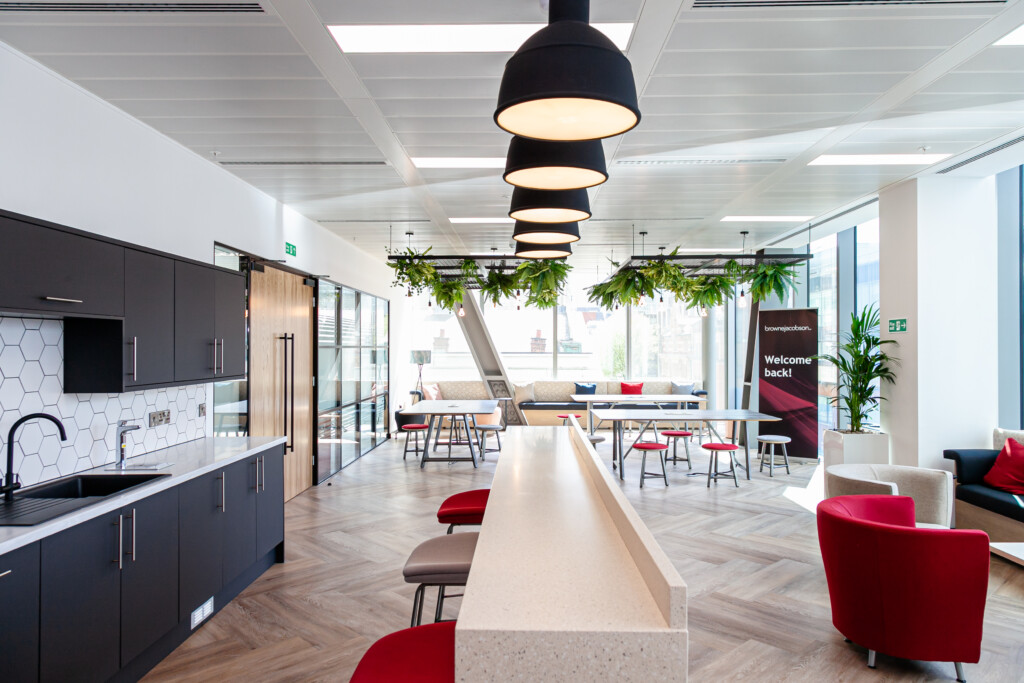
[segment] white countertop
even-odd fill
[[[154,480],[102,499],[96,503],[70,512],[54,519],[32,526],[0,526],[0,554],[8,552],[119,508],[270,448],[286,442],[285,437],[213,437],[195,440],[128,459],[129,464],[172,463],[171,467],[155,471],[131,470],[128,474],[162,474]],[[75,474],[117,474],[105,470],[105,466]]]

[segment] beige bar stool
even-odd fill
[[[478,532],[467,532],[436,537],[423,542],[414,549],[403,568],[405,582],[418,584],[414,598],[411,626],[418,626],[422,621],[422,614],[426,587],[438,587],[438,598],[435,613],[435,623],[441,620],[445,591],[448,586],[466,586],[479,534]]]
[[[784,464],[787,474],[790,474],[790,470],[786,445],[792,441],[790,437],[774,435],[759,435],[758,440],[760,445],[759,450],[760,463],[759,472],[763,472],[763,468],[765,464],[765,457],[769,458],[768,462],[770,478],[774,476],[773,472],[776,467],[784,466],[776,463],[777,456],[776,449],[776,444],[781,446]]]

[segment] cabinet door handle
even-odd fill
[[[138,345],[137,336],[134,336],[132,341],[133,349],[133,381],[137,381],[137,355]]]
[[[265,491],[265,457],[261,456],[259,460],[261,468],[260,489],[261,491]]]
[[[7,570],[1,573],[0,574],[0,578],[2,578],[7,576],[11,574],[13,570]]]
[[[57,297],[45,296],[44,300],[52,302],[70,303],[74,303],[79,304],[84,303],[83,300],[69,298]]]
[[[118,565],[119,570],[123,570],[124,541],[123,532],[123,515],[119,514],[117,523],[118,547],[117,559],[115,561]]]
[[[131,551],[127,554],[130,554],[133,562],[137,560],[136,553],[136,540],[137,518],[137,511],[133,507],[131,517],[132,522],[131,545]]]
[[[226,512],[226,472],[222,472],[221,478],[221,503],[220,507],[222,512]]]
[[[225,344],[223,338],[221,338],[220,343],[220,373],[224,374],[225,370],[224,357],[224,350]]]
[[[214,337],[213,352],[213,374],[216,375],[217,373],[217,346],[218,340]]]

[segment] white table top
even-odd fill
[[[596,409],[592,411],[595,418],[602,421],[680,421],[703,422],[736,421],[746,422],[753,421],[777,421],[781,418],[754,411],[734,409],[716,410],[699,409],[693,410],[608,408],[609,409]]]
[[[703,396],[674,394],[572,394],[571,399],[576,402],[593,403],[678,403],[707,402],[707,397]]]
[[[991,552],[1012,562],[1019,564],[1024,565],[1024,542],[998,542],[989,544]]]
[[[494,412],[499,402],[493,399],[483,400],[448,400],[442,399],[420,401],[400,412],[405,415],[457,415],[480,414],[490,414]]]

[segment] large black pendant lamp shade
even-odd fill
[[[589,219],[591,215],[588,195],[586,189],[568,190],[539,190],[517,187],[513,191],[509,216],[517,220],[538,223],[564,223]]]
[[[517,242],[523,242],[548,245],[555,244],[566,244],[580,240],[580,235],[578,222],[562,223],[537,223],[522,221],[516,221],[513,237]]]
[[[550,0],[549,25],[532,35],[507,62],[501,84],[494,118],[499,127],[513,134],[536,139],[573,141],[599,139],[623,133],[638,125],[640,118],[634,79],[629,60],[606,35],[589,25],[589,0]]]
[[[519,258],[544,259],[564,258],[572,254],[571,247],[567,244],[535,244],[524,242],[517,242],[515,252],[515,256]]]
[[[608,178],[603,147],[599,139],[573,142],[537,140],[514,135],[509,147],[504,178],[506,182],[516,186],[535,189],[560,190],[589,188],[605,182]]]

